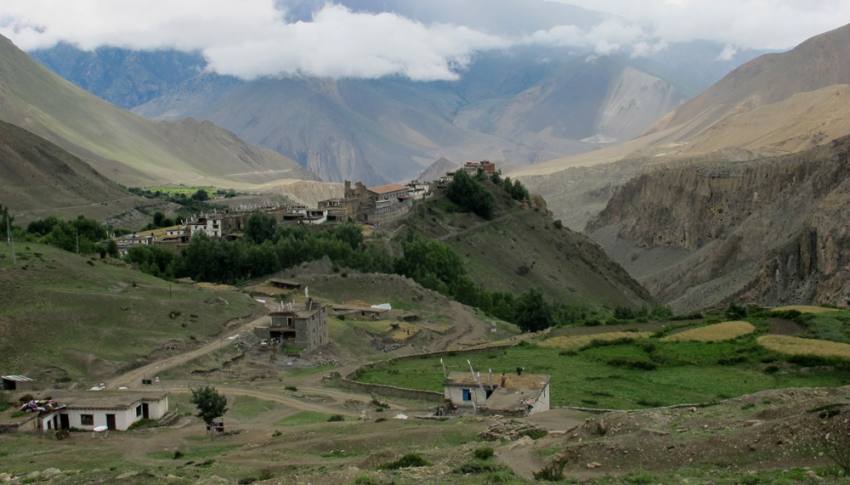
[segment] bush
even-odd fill
[[[747,308],[741,305],[735,303],[731,303],[727,309],[725,314],[728,319],[733,320],[739,320],[747,317],[748,313]]]
[[[638,360],[623,358],[613,358],[606,361],[606,364],[611,366],[639,370],[653,371],[657,369],[657,365],[653,362]]]
[[[566,463],[560,460],[556,460],[533,474],[535,480],[556,482],[564,480],[564,473],[563,473]]]
[[[295,392],[299,389],[296,386],[292,385],[286,385],[285,388],[285,390]]]
[[[488,460],[494,456],[494,452],[493,448],[489,447],[483,447],[475,450],[474,453],[475,458],[481,460]]]
[[[336,414],[329,417],[327,421],[330,422],[341,422],[345,420],[344,416]]]
[[[452,181],[449,185],[447,191],[447,197],[453,202],[463,209],[474,213],[480,217],[485,219],[489,219],[493,216],[494,204],[492,194],[479,182],[462,170],[458,170],[455,174]]]
[[[521,436],[527,436],[533,440],[537,440],[547,436],[548,432],[546,430],[539,428],[531,428],[526,430],[521,433]]]
[[[403,455],[399,460],[382,465],[380,468],[384,470],[395,470],[405,468],[421,467],[430,466],[430,463],[419,455],[414,453]]]
[[[498,471],[501,467],[492,463],[480,461],[470,461],[458,467],[454,470],[454,473],[461,474],[478,474]]]

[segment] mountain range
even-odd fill
[[[264,181],[270,178],[313,178],[294,162],[273,151],[249,145],[231,133],[208,122],[188,119],[171,122],[155,122],[130,113],[80,89],[42,66],[16,47],[7,38],[0,38],[0,120],[17,125],[42,137],[84,160],[104,176],[125,185],[152,185],[166,183],[210,184],[228,186]]]
[[[65,44],[31,54],[56,73],[102,98],[151,119],[176,121],[189,117],[213,122],[252,144],[274,150],[327,181],[360,180],[372,184],[410,180],[441,156],[454,160],[489,159],[508,165],[520,166],[589,151],[639,136],[652,127],[656,120],[759,52],[743,50],[729,59],[720,59],[724,45],[696,41],[672,44],[662,51],[639,58],[625,53],[600,56],[587,49],[521,46],[476,54],[457,81],[419,82],[396,76],[377,79],[323,79],[307,77],[267,78],[244,80],[207,71],[203,56],[166,50],[145,52],[107,47],[85,52]],[[348,0],[340,3],[357,12],[393,12],[424,23],[456,23],[499,35],[525,35],[563,25],[588,28],[612,17],[563,4],[524,0],[509,0],[495,4],[478,0],[443,10],[430,2],[366,0]],[[308,0],[288,3],[289,20],[307,20],[324,2]],[[503,22],[505,18],[523,19],[512,23]]]
[[[553,210],[572,226],[583,228],[660,300],[682,310],[717,305],[739,300],[771,304],[809,302],[846,304],[849,294],[844,282],[847,264],[842,255],[847,230],[847,164],[850,116],[850,25],[808,40],[787,53],[765,55],[738,68],[709,89],[664,117],[644,136],[621,145],[583,155],[551,161],[514,174],[545,196]]]

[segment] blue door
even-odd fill
[[[471,401],[472,399],[472,395],[470,389],[462,389],[463,397],[463,401]]]

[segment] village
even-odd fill
[[[454,172],[450,172],[436,181],[413,181],[406,184],[392,184],[373,187],[367,187],[359,182],[353,184],[349,181],[345,181],[343,197],[319,201],[316,208],[310,208],[300,205],[239,207],[229,210],[198,214],[187,219],[183,224],[125,235],[115,239],[120,253],[125,255],[129,248],[136,246],[158,246],[178,250],[186,245],[194,237],[201,234],[218,239],[237,239],[241,237],[250,216],[258,212],[271,216],[280,225],[298,224],[319,225],[352,222],[375,227],[402,217],[410,211],[414,203],[431,197],[433,191],[446,186],[451,180]],[[489,161],[466,162],[461,169],[472,176],[480,170],[489,176],[496,173],[496,165]]]
[[[120,385],[99,383],[86,390],[49,390],[30,377],[13,374],[2,376],[0,391],[11,392],[20,403],[18,410],[0,416],[0,433],[18,432],[65,433],[69,431],[89,431],[95,434],[129,430],[143,422],[169,423],[178,418],[170,408],[167,391],[151,391],[161,383],[159,374],[151,372],[134,372],[131,378],[120,380]],[[137,245],[160,245],[178,248],[200,234],[217,239],[239,238],[249,216],[258,210],[273,217],[280,224],[304,224],[313,225],[354,222],[373,227],[398,218],[410,211],[415,202],[429,198],[433,191],[444,187],[452,180],[453,172],[436,181],[371,187],[345,182],[344,198],[321,201],[314,210],[299,206],[258,208],[200,215],[187,220],[185,224],[122,237],[117,240],[121,252]],[[245,289],[253,298],[265,305],[268,314],[252,326],[250,338],[236,341],[242,345],[249,340],[258,349],[285,357],[308,358],[332,344],[328,319],[371,322],[390,321],[389,331],[403,334],[402,339],[416,336],[421,330],[408,323],[420,320],[418,315],[396,310],[388,303],[354,305],[315,299],[310,296],[308,287],[298,281],[276,277]],[[433,408],[432,414],[442,416],[463,414],[525,416],[549,410],[549,376],[524,373],[520,367],[514,373],[482,374],[469,363],[469,372],[443,371],[444,384],[443,403]],[[496,174],[495,163],[483,161],[466,163],[462,169],[472,176],[480,172],[489,175]]]

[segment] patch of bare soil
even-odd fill
[[[771,335],[772,334],[796,336],[805,333],[805,328],[796,322],[789,320],[777,318],[772,318],[768,320]]]
[[[555,446],[561,449],[550,461],[564,462],[566,476],[580,477],[623,474],[643,470],[657,472],[673,471],[682,467],[716,467],[743,472],[753,470],[829,464],[829,459],[821,454],[832,429],[850,429],[850,387],[830,389],[795,389],[767,391],[726,401],[706,408],[666,408],[629,412],[612,412],[593,417],[569,430],[561,437],[548,437],[533,443],[539,449]],[[528,473],[527,467],[517,466],[514,470],[525,477]]]

